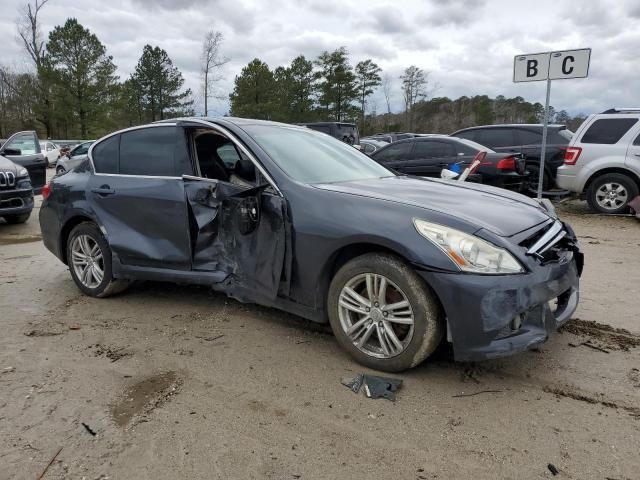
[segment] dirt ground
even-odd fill
[[[398,478],[403,479],[494,479],[499,478],[640,479],[640,249],[640,223],[636,219],[590,215],[583,205],[572,201],[562,206],[562,216],[574,226],[586,256],[580,306],[571,324],[538,350],[505,359],[474,364],[455,364],[446,349],[419,367],[397,376],[405,381],[396,402],[369,399],[342,386],[340,380],[366,371],[343,353],[327,330],[278,311],[238,303],[204,288],[155,283],[138,283],[121,296],[99,300],[81,296],[65,268],[40,242],[36,211],[25,226],[0,225],[0,478],[36,479],[49,465],[44,478],[129,479],[219,478],[260,479]]]

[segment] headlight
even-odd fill
[[[417,219],[414,219],[414,224],[418,233],[435,244],[463,271],[486,274],[507,274],[520,273],[524,271],[519,262],[506,250],[479,238],[451,228]]]
[[[18,177],[24,177],[28,176],[28,172],[26,168],[20,168],[18,171]]]

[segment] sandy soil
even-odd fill
[[[348,358],[325,329],[274,310],[240,304],[203,288],[154,283],[139,283],[122,295],[100,301],[79,294],[65,267],[41,245],[36,214],[24,226],[0,226],[0,478],[37,478],[57,453],[44,478],[128,479],[221,478],[325,479],[330,478],[475,479],[552,478],[549,463],[560,472],[553,478],[590,479],[640,479],[640,324],[638,318],[640,274],[640,222],[633,219],[593,216],[579,202],[562,205],[562,214],[576,229],[586,254],[581,305],[570,327],[553,337],[539,350],[502,360],[471,364],[455,364],[446,349],[413,371],[397,376],[405,380],[395,403],[354,394],[339,382],[365,370]]]

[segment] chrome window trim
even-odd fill
[[[201,124],[209,128],[220,131],[226,135],[252,162],[279,196],[283,197],[282,193],[275,182],[258,161],[250,150],[243,145],[231,131],[224,127],[208,121],[188,117],[178,119],[174,122],[164,122],[154,123],[131,127],[113,132],[101,138],[93,143],[89,148],[87,153],[94,175],[99,176],[124,177],[141,178],[170,179],[177,179],[181,180],[184,176],[162,176],[138,175],[103,173],[97,172],[94,163],[92,154],[94,148],[105,140],[114,136],[131,131],[147,128],[172,126],[177,127],[179,122],[192,122]],[[208,180],[202,177],[186,176],[193,179]]]
[[[238,148],[250,159],[256,168],[257,168],[277,194],[282,197],[283,195],[275,182],[255,157],[253,153],[243,145],[233,133],[223,126],[208,121],[191,118],[183,118],[177,120],[181,121],[199,123],[215,130],[216,129],[225,134],[234,144]],[[201,176],[197,178],[203,179]]]
[[[162,124],[149,124],[131,127],[113,132],[101,138],[93,143],[88,149],[87,153],[94,175],[103,176],[128,177],[143,178],[180,178],[182,177],[168,176],[157,176],[139,175],[117,174],[103,173],[97,172],[93,159],[93,149],[104,141],[116,135],[128,132],[146,128],[162,126],[166,127],[171,126],[176,127],[178,123],[164,123]]]

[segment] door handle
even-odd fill
[[[640,157],[640,154],[634,154],[635,156]]]
[[[104,196],[115,194],[115,190],[107,185],[103,185],[103,186],[96,188],[92,188],[91,191],[99,195]]]

